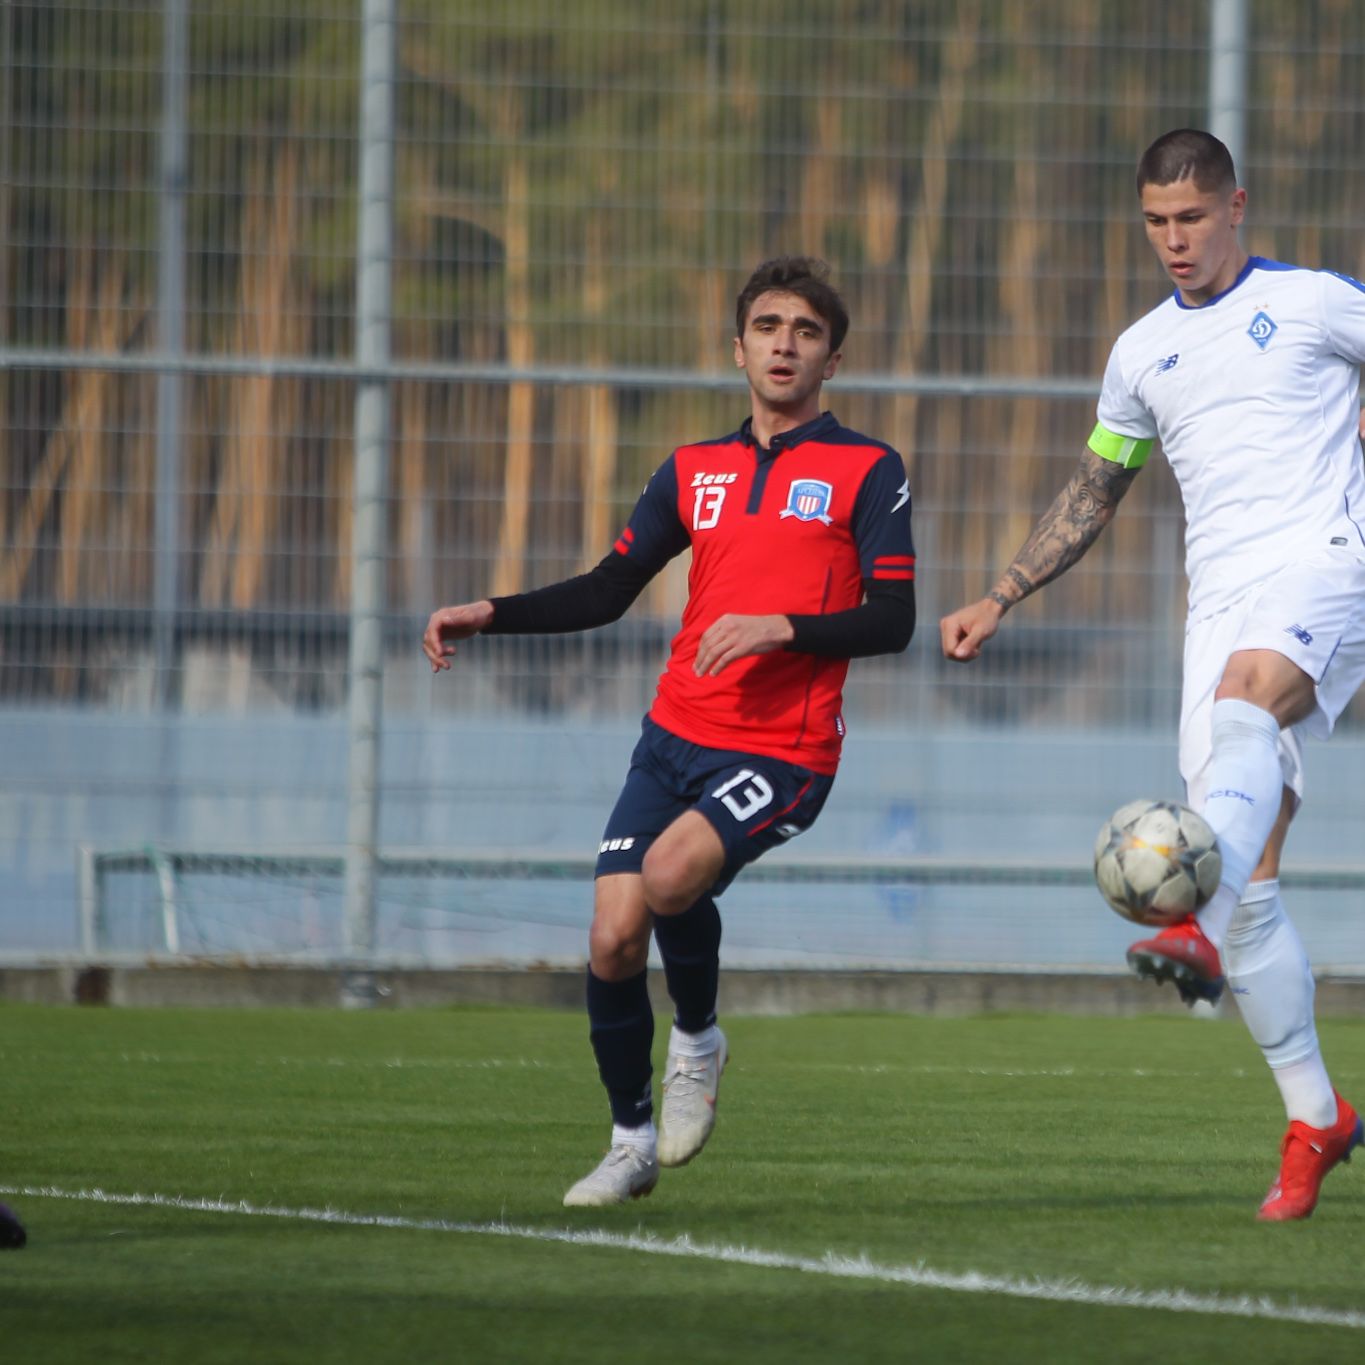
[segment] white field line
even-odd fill
[[[693,1240],[687,1236],[663,1239],[644,1233],[549,1228],[355,1213],[334,1209],[290,1208],[246,1202],[140,1193],[120,1194],[96,1188],[69,1190],[48,1186],[0,1185],[0,1194],[26,1198],[48,1198],[124,1206],[139,1206],[357,1227],[374,1227],[492,1237],[616,1250],[931,1289],[1112,1308],[1128,1308],[1365,1329],[1365,1312],[1275,1301],[1271,1299],[1192,1294],[1182,1290],[1157,1291],[1089,1284],[1075,1279],[1054,1280],[939,1271],[923,1264],[889,1265],[830,1252],[818,1258]]]
[[[923,1063],[869,1063],[801,1061],[802,1072],[818,1071],[878,1075],[933,1075],[976,1076],[1009,1079],[1061,1079],[1117,1077],[1140,1079],[1192,1078],[1194,1073],[1184,1070],[1143,1067],[1111,1068],[1092,1066],[1071,1066],[1024,1068],[977,1066],[964,1067]],[[409,1057],[378,1058],[281,1056],[252,1058],[253,1066],[306,1069],[407,1070],[498,1070],[551,1069],[555,1063],[534,1057],[476,1058]],[[149,1051],[125,1052],[84,1054],[87,1060],[106,1064],[197,1067],[209,1064],[209,1059],[182,1054],[164,1055]],[[42,1056],[0,1050],[0,1062],[31,1064],[47,1060]],[[1234,1067],[1222,1073],[1240,1080],[1250,1074],[1246,1068]],[[744,1072],[745,1066],[731,1062],[730,1066]]]

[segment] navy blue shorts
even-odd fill
[[[833,777],[766,756],[703,747],[677,737],[646,717],[623,789],[607,823],[598,854],[595,876],[640,872],[645,854],[659,834],[685,811],[698,810],[716,830],[724,846],[726,861],[711,893],[720,894],[744,865],[812,826],[833,786]]]

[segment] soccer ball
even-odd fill
[[[1215,834],[1201,815],[1176,802],[1140,799],[1122,806],[1100,829],[1095,846],[1094,867],[1097,886],[1108,903],[1119,915],[1144,925],[1164,927],[1178,921],[1205,905],[1218,885],[1223,865]]]

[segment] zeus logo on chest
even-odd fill
[[[728,487],[737,481],[737,473],[713,473],[695,472],[690,486],[695,492],[691,527],[695,530],[712,529],[718,524]]]

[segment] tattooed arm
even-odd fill
[[[1116,513],[1117,506],[1138,473],[1086,450],[1066,487],[1061,491],[988,596],[1005,611],[1067,570],[1082,557]]]
[[[977,658],[983,645],[995,632],[1005,611],[1066,571],[1083,556],[1115,514],[1119,502],[1130,487],[1137,472],[1085,450],[1072,477],[1033,530],[1007,569],[986,597],[943,618],[941,622],[941,642],[945,656],[958,662]]]

